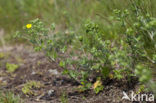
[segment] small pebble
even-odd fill
[[[49,97],[54,96],[55,91],[53,90],[49,90],[48,92],[48,96],[51,96]]]
[[[33,75],[37,73],[33,71],[31,74]]]
[[[49,70],[48,71],[48,72],[54,75],[58,75],[60,73],[55,69],[51,69]]]

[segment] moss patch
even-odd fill
[[[0,59],[2,59],[6,56],[5,55],[4,53],[0,52]]]
[[[34,88],[38,89],[42,87],[44,85],[42,84],[38,81],[29,81],[25,84],[24,85],[22,89],[22,92],[26,95],[35,95],[33,91],[32,92],[33,88],[36,89]]]
[[[6,63],[6,67],[7,71],[11,73],[15,71],[15,70],[19,68],[19,66],[15,64]]]

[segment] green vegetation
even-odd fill
[[[19,68],[19,66],[15,64],[6,63],[6,67],[7,71],[11,73],[15,71],[15,70]]]
[[[64,92],[63,92],[60,98],[61,102],[62,103],[69,103],[68,100],[67,94]]]
[[[3,59],[5,56],[5,54],[0,52],[0,59]]]
[[[126,9],[123,8],[111,10],[113,11],[107,16],[112,18],[108,20],[109,24],[104,21],[105,28],[102,27],[102,24],[90,19],[84,21],[82,25],[82,31],[73,31],[65,32],[61,31],[57,32],[55,30],[55,25],[53,24],[49,28],[44,25],[44,23],[37,19],[30,21],[24,28],[22,32],[17,32],[16,36],[24,38],[28,40],[33,44],[36,51],[42,51],[48,56],[50,60],[54,61],[57,59],[61,59],[59,65],[65,69],[63,74],[66,74],[73,79],[80,83],[83,91],[91,89],[93,81],[88,80],[88,78],[97,79],[97,80],[94,84],[94,90],[96,93],[100,92],[104,88],[101,84],[101,80],[105,80],[107,78],[112,74],[114,79],[120,80],[128,77],[135,76],[139,77],[140,83],[145,84],[152,84],[148,87],[155,85],[152,80],[152,74],[151,72],[152,68],[155,64],[155,53],[156,49],[155,38],[156,30],[155,32],[156,24],[156,18],[154,18],[153,12],[148,8],[152,6],[152,1],[148,3],[144,0],[127,0],[127,5]],[[68,57],[63,56],[60,54],[67,54]],[[70,68],[73,64],[74,70]],[[118,3],[114,5],[120,5]]]
[[[18,39],[23,41],[28,40],[34,47],[35,51],[39,51],[44,52],[50,61],[59,61],[59,66],[65,69],[64,70],[63,74],[68,76],[72,79],[81,84],[79,89],[83,92],[89,89],[93,90],[97,94],[105,88],[103,85],[103,81],[110,79],[122,80],[126,78],[130,79],[133,76],[138,77],[139,82],[141,86],[146,86],[156,94],[156,84],[153,80],[153,71],[156,65],[156,5],[156,0],[16,0],[12,1],[8,0],[0,0],[0,29],[2,28],[9,35],[9,39],[7,36],[7,41],[12,40],[16,40],[11,37],[18,37]],[[32,94],[32,88],[40,88],[40,83],[34,81],[30,81],[26,83],[22,89],[22,92],[27,95]],[[19,66],[15,64],[6,63],[6,68],[8,72],[14,72]],[[0,53],[0,59],[5,57],[2,53]],[[139,92],[144,90],[144,87],[140,87]],[[62,96],[62,101],[66,101],[65,96]],[[15,34],[14,32],[19,29]],[[22,28],[23,24],[25,26]],[[38,61],[38,65],[40,64]]]
[[[0,3],[0,13],[1,11],[0,18],[0,28],[6,29],[5,30],[5,32],[9,34],[14,34],[14,31],[21,29],[22,26],[32,19],[39,18],[43,21],[48,25],[52,22],[56,23],[58,26],[59,31],[65,31],[83,32],[82,24],[89,18],[93,21],[99,24],[100,24],[100,28],[102,28],[105,33],[105,36],[108,37],[112,38],[112,36],[117,33],[113,30],[115,29],[119,29],[110,21],[113,9],[121,9],[128,8],[129,2],[131,0],[86,0],[75,0],[77,1],[70,0],[66,1],[62,0],[16,0],[12,1],[8,0],[1,0]],[[156,1],[155,0],[147,1],[144,0],[145,3],[144,3],[143,7],[146,7],[149,12],[152,16],[156,16],[156,9],[155,5]],[[6,38],[4,38],[8,41],[13,41],[12,39],[12,35],[7,36],[5,34]]]
[[[29,81],[25,84],[24,85],[22,89],[22,92],[26,95],[35,95],[35,92],[34,94],[33,89],[38,89],[42,87],[43,85],[38,81]]]
[[[9,92],[0,92],[0,103],[23,103],[19,96],[15,96],[13,93]]]

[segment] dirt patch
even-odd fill
[[[115,80],[107,79],[103,82],[104,88],[103,92],[98,93],[100,94],[95,94],[93,91],[89,90],[85,92],[80,92],[76,89],[79,85],[80,84],[76,82],[66,76],[64,76],[60,73],[64,70],[60,67],[59,67],[57,62],[51,62],[41,53],[37,53],[33,51],[32,47],[23,45],[19,45],[17,46],[4,48],[0,49],[0,52],[5,54],[6,55],[2,58],[0,60],[1,65],[0,66],[0,78],[1,76],[0,83],[2,84],[0,88],[4,90],[10,90],[14,92],[16,94],[20,94],[21,96],[25,101],[25,103],[60,103],[64,101],[68,101],[68,103],[131,103],[130,101],[126,101],[122,100],[121,99],[123,95],[122,92],[125,91],[127,92],[132,90],[135,91],[138,86],[137,83],[137,78],[134,78],[129,81],[123,80],[119,81]],[[34,94],[28,95],[24,94],[22,91],[24,84],[32,80],[34,81],[38,81],[42,84],[45,85],[40,88],[33,88],[33,90],[32,90]],[[7,73],[5,65],[7,63],[13,63],[19,65],[19,68],[13,73]]]

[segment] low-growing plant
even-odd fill
[[[103,90],[104,86],[103,87],[102,82],[100,78],[97,78],[97,81],[93,84],[93,88],[96,94]]]
[[[151,16],[146,7],[145,2],[144,0],[140,1],[141,0],[133,0],[135,1],[130,1],[130,8],[128,11],[127,9],[123,11],[119,10],[116,10],[114,11],[116,15],[115,18],[118,22],[116,22],[121,24],[122,32],[125,34],[122,39],[124,40],[124,44],[127,44],[129,47],[129,51],[132,52],[128,54],[131,58],[132,59],[130,63],[132,68],[131,71],[134,72],[134,75],[137,75],[139,78],[140,83],[147,84],[148,84],[148,87],[150,87],[149,84],[154,85],[156,84],[154,83],[156,82],[152,81],[152,71],[153,67],[155,64],[155,49],[156,51],[155,42],[156,44],[155,39],[156,30],[155,32],[156,24],[156,20],[155,18]],[[150,6],[149,4],[148,6]],[[131,16],[132,15],[134,16]]]
[[[5,55],[4,53],[0,52],[0,59],[2,59],[6,56]]]
[[[60,98],[61,102],[62,103],[69,103],[68,100],[67,94],[64,92],[63,92]]]
[[[105,35],[103,31],[99,26],[99,25],[89,20],[86,21],[84,27],[84,34],[77,34],[74,32],[55,32],[54,24],[52,24],[51,28],[46,28],[42,22],[38,19],[35,19],[25,26],[23,32],[21,33],[18,32],[16,36],[22,37],[28,40],[33,44],[36,51],[43,51],[49,58],[49,59],[54,61],[58,60],[60,65],[64,70],[63,74],[67,74],[73,79],[81,84],[80,88],[84,91],[92,88],[92,84],[95,92],[98,93],[103,89],[102,81],[106,79],[112,75],[113,79],[117,79],[120,80],[132,76],[138,76],[141,83],[151,83],[152,78],[151,73],[151,67],[155,65],[156,58],[155,53],[156,49],[155,38],[156,30],[155,32],[156,23],[156,19],[151,16],[146,9],[141,7],[145,1],[135,0],[129,2],[130,4],[128,8],[124,10],[120,10],[116,9],[114,12],[113,18],[110,22],[115,26],[116,26],[121,30],[117,30],[113,40],[109,40],[105,38]]]
[[[18,96],[16,96],[11,92],[4,92],[0,91],[0,103],[23,103],[22,99]]]
[[[19,68],[20,67],[16,64],[14,64],[6,63],[6,67],[7,71],[11,73],[15,71],[15,70]]]
[[[38,89],[42,87],[44,85],[42,84],[38,81],[29,81],[25,84],[24,85],[22,89],[22,92],[26,95],[35,95],[35,94],[32,89],[36,89],[37,88]]]

